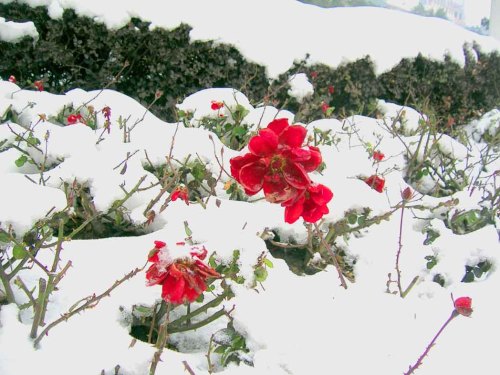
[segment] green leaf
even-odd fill
[[[254,273],[256,281],[261,282],[265,281],[268,275],[268,274],[267,270],[263,267],[259,267],[255,269]]]
[[[264,261],[263,261],[266,266],[270,268],[273,268],[274,265],[273,264],[268,258],[265,258]]]
[[[3,231],[1,231],[0,234],[0,242],[5,243],[9,243],[11,240],[11,238],[9,234]]]
[[[358,225],[362,226],[363,225],[366,223],[366,217],[362,216],[359,216],[357,219]]]
[[[16,244],[13,248],[13,254],[14,258],[19,260],[23,259],[27,256],[27,252],[24,245],[20,244]]]
[[[204,180],[206,169],[205,171],[205,166],[199,163],[198,163],[194,165],[191,172],[196,181],[203,181],[203,178]]]
[[[227,347],[225,346],[218,346],[214,351],[214,353],[221,354],[223,354],[225,351]]]
[[[350,225],[354,225],[356,223],[357,219],[357,214],[353,213],[350,213],[347,217],[348,222]]]
[[[28,161],[28,157],[25,155],[21,155],[16,161],[15,159],[15,163],[17,167],[21,167]]]

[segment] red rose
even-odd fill
[[[267,200],[274,203],[283,203],[296,195],[298,190],[305,189],[311,182],[307,173],[315,170],[321,162],[321,156],[318,149],[314,147],[302,148],[307,131],[303,126],[297,125],[289,126],[287,118],[273,120],[265,129],[261,129],[258,134],[250,139],[248,146],[250,153],[230,159],[231,174],[244,188],[247,195],[253,195],[263,189]]]
[[[72,114],[67,117],[67,124],[70,125],[76,124],[78,122],[84,123],[83,116],[82,118],[81,114]]]
[[[376,161],[380,161],[384,159],[385,155],[382,152],[378,151],[374,151],[373,153],[373,157]]]
[[[322,101],[321,108],[322,112],[325,113],[327,112],[330,107],[329,107],[327,103],[323,102]]]
[[[12,75],[10,77],[9,75],[8,81],[15,84],[16,83],[17,83],[16,77]]]
[[[189,205],[189,192],[187,188],[188,187],[178,186],[172,192],[170,197],[172,201],[174,201],[178,199],[180,199],[184,200],[187,205]]]
[[[221,276],[213,269],[201,261],[205,257],[208,251],[203,247],[200,251],[199,247],[194,247],[190,257],[171,260],[166,245],[160,241],[155,241],[155,254],[147,260],[153,263],[146,272],[147,286],[162,285],[162,298],[167,302],[177,304],[194,301],[207,289],[206,280],[209,278],[217,278]]]
[[[460,314],[468,317],[472,314],[473,310],[471,306],[472,300],[470,297],[458,297],[454,302],[455,310]]]
[[[310,74],[310,75],[312,79],[316,79],[318,75],[319,74],[315,71],[312,71]]]
[[[373,189],[380,193],[382,193],[384,188],[385,183],[385,179],[382,177],[376,175],[372,175],[364,180],[366,184],[370,186]]]
[[[329,84],[328,89],[329,94],[333,95],[334,93],[334,86],[330,85]]]
[[[223,102],[215,101],[211,101],[211,109],[213,110],[217,110],[221,109],[224,105],[224,103]]]
[[[33,83],[33,84],[38,90],[39,91],[44,91],[44,86],[43,81],[39,80],[38,80]]]

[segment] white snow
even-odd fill
[[[288,81],[291,87],[288,91],[289,95],[297,99],[298,102],[302,102],[305,98],[311,96],[314,92],[313,85],[309,81],[307,75],[303,73],[299,73],[292,76]]]
[[[0,17],[0,40],[5,42],[16,43],[26,36],[33,37],[34,41],[38,40],[39,35],[32,21],[20,23],[11,21],[6,21],[4,17]]]
[[[6,231],[12,225],[18,240],[52,209],[59,212],[67,205],[63,184],[76,182],[88,188],[97,211],[105,213],[143,178],[141,189],[125,203],[126,214],[135,226],[144,225],[147,233],[141,236],[68,241],[63,244],[60,267],[72,263],[49,301],[45,324],[51,323],[84,297],[105,292],[117,279],[144,265],[156,239],[166,242],[174,258],[189,251],[174,244],[186,238],[185,221],[192,232],[192,240],[227,264],[236,248],[241,251],[239,263],[245,284],[230,283],[235,297],[223,304],[234,320],[234,327],[244,336],[254,368],[243,364],[215,368],[220,375],[401,374],[413,364],[454,309],[450,295],[472,297],[474,312],[470,318],[459,316],[447,327],[418,370],[418,375],[452,374],[493,374],[497,366],[498,348],[490,342],[500,335],[497,294],[500,286],[498,230],[491,224],[468,234],[456,235],[442,220],[462,211],[487,206],[483,192],[495,189],[494,178],[484,179],[482,187],[467,187],[447,197],[435,198],[417,193],[405,209],[400,233],[401,208],[395,209],[406,186],[407,149],[418,140],[419,121],[427,117],[414,109],[380,101],[383,119],[355,115],[341,121],[332,118],[305,123],[310,136],[316,128],[331,135],[332,144],[319,146],[326,168],[311,177],[334,192],[323,226],[344,217],[346,210],[360,214],[368,207],[375,216],[396,209],[388,219],[335,241],[354,264],[355,281],[344,291],[333,266],[311,276],[296,276],[283,261],[267,256],[275,264],[262,286],[253,286],[254,265],[266,248],[262,233],[274,230],[283,241],[307,242],[307,231],[302,223],[284,224],[283,208],[263,200],[248,202],[229,200],[223,185],[231,179],[223,173],[206,205],[176,200],[159,213],[166,196],[152,206],[157,216],[149,226],[143,210],[161,190],[156,177],[144,169],[144,165],[162,166],[171,152],[176,167],[188,158],[201,160],[215,177],[229,166],[230,158],[242,154],[223,145],[216,135],[200,127],[203,117],[229,116],[238,103],[249,111],[243,122],[252,130],[264,127],[275,118],[286,117],[293,123],[294,113],[267,105],[252,106],[242,93],[229,87],[203,90],[186,98],[177,108],[194,114],[189,126],[161,121],[130,97],[110,90],[87,92],[78,88],[62,95],[20,89],[14,84],[0,80],[0,113],[10,106],[20,113],[19,123],[0,122],[0,176],[3,188],[0,197],[0,227]],[[287,70],[293,60],[311,52],[311,60],[334,65],[370,53],[380,72],[391,67],[403,56],[413,56],[418,52],[440,59],[446,49],[460,62],[462,42],[476,38],[486,50],[499,49],[499,44],[442,21],[375,8],[333,9],[327,11],[286,0],[244,2],[224,0],[157,3],[151,0],[114,3],[67,0],[26,1],[31,5],[49,4],[53,18],[60,15],[63,8],[76,8],[79,14],[90,15],[116,28],[135,15],[151,20],[155,26],[175,27],[181,20],[193,25],[192,38],[236,43],[246,56],[265,64],[272,76]],[[0,375],[52,374],[115,374],[115,365],[123,375],[147,375],[155,347],[142,341],[134,342],[129,334],[132,305],[152,305],[160,299],[160,286],[146,287],[144,270],[118,287],[94,307],[54,327],[35,350],[30,336],[32,308],[21,310],[12,304],[0,306]],[[164,349],[156,375],[186,375],[185,360],[197,375],[209,375],[206,355],[211,335],[228,324],[226,316],[198,330],[171,335],[180,351]],[[481,175],[485,132],[498,132],[498,109],[467,125],[468,139],[465,143],[446,136],[438,137],[438,148],[473,177]],[[95,131],[82,124],[66,126],[56,119],[65,106],[76,110],[91,99],[96,112],[107,106],[112,109],[110,134],[103,132],[104,118],[99,112]],[[400,235],[402,244],[400,264],[403,289],[418,275],[418,281],[403,300],[395,292],[395,263]],[[487,259],[494,267],[474,283],[461,283],[466,268]],[[37,287],[39,278],[48,276],[35,265],[18,273],[29,289]],[[19,169],[14,162],[24,153],[16,148],[26,149],[31,159],[51,166],[42,174],[29,162]],[[384,176],[386,182],[383,194],[373,190],[361,179],[374,174]],[[41,152],[27,146],[14,135],[31,130],[40,141]],[[44,265],[52,266],[54,250],[44,248],[35,258]],[[426,235],[422,229],[430,226],[441,235],[430,245],[424,245]],[[130,141],[125,142],[117,119],[122,118],[131,126]],[[29,302],[25,294],[13,284],[16,302]],[[499,158],[488,163],[489,174],[500,169]],[[379,149],[386,157],[378,163],[369,155]],[[12,245],[1,243],[2,256],[12,253]],[[437,264],[428,270],[426,256],[435,256]],[[212,100],[225,103],[219,111],[211,109]],[[432,280],[437,274],[444,278],[444,288]],[[185,311],[182,306],[171,313],[177,317]],[[392,123],[401,136],[393,135]]]

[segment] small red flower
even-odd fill
[[[211,109],[214,110],[220,110],[224,105],[224,103],[219,101],[211,101]]]
[[[44,85],[42,80],[38,80],[33,83],[33,84],[38,90],[39,91],[44,91]]]
[[[319,74],[315,71],[312,71],[310,74],[310,75],[312,79],[316,79],[318,75]]]
[[[383,160],[385,156],[382,152],[378,151],[374,151],[372,157],[373,155],[373,159],[375,159],[377,161],[381,161]]]
[[[321,108],[322,112],[325,113],[327,112],[330,107],[329,107],[327,103],[323,102],[322,101]]]
[[[72,125],[78,123],[78,122],[83,123],[85,123],[81,114],[72,114],[67,117],[67,123],[68,125]]]
[[[458,297],[454,302],[454,306],[457,313],[468,317],[472,314],[473,310],[471,306],[473,300],[469,297]]]
[[[329,85],[328,87],[328,91],[330,95],[333,95],[335,90],[333,85]]]
[[[14,75],[10,75],[12,76],[9,76],[8,81],[15,84],[16,83],[17,83],[16,77]]]
[[[373,175],[363,180],[368,185],[373,189],[380,193],[382,193],[384,188],[385,183],[385,179],[382,177],[375,175]]]
[[[187,205],[189,205],[189,192],[187,188],[188,187],[181,186],[177,186],[172,192],[170,197],[172,201],[174,201],[178,199],[180,199],[184,200]]]
[[[201,261],[208,255],[205,247],[200,248],[195,246],[188,257],[173,259],[171,257],[165,243],[161,241],[155,241],[154,255],[148,257],[148,261],[153,263],[146,272],[147,286],[158,285],[162,285],[162,298],[167,302],[175,304],[181,304],[187,302],[193,302],[207,289],[206,280],[209,278],[219,278],[221,275]],[[184,246],[184,243],[179,243],[179,246]]]

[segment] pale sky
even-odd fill
[[[471,26],[475,26],[480,25],[480,22],[483,17],[489,17],[490,13],[491,0],[465,0],[465,21],[466,25]]]

